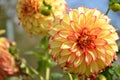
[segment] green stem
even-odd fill
[[[46,67],[46,80],[49,80],[50,78],[50,67]],[[48,62],[50,63],[51,61],[49,58]]]
[[[48,66],[46,69],[46,80],[49,80],[50,74],[50,68]]]
[[[73,80],[72,75],[69,73],[68,72],[69,80]]]
[[[85,80],[85,78],[86,77],[82,76],[82,80]]]
[[[53,11],[51,10],[52,15],[55,22],[55,16]]]
[[[109,6],[105,14],[105,15],[109,15],[108,14],[110,10]]]
[[[39,78],[40,80],[44,80],[43,76],[39,76]]]

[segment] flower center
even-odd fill
[[[38,11],[38,2],[35,0],[30,1],[32,0],[26,0],[25,4],[24,2],[22,6],[22,11],[24,15],[32,16],[33,15],[37,13]]]
[[[91,35],[89,30],[85,28],[83,29],[81,30],[83,31],[81,31],[79,36],[77,40],[77,44],[81,49],[94,48],[96,47],[94,43],[94,40],[98,37],[95,35]]]

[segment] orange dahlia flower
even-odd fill
[[[63,18],[57,21],[56,22],[56,26],[49,31],[49,33],[51,36],[49,43],[51,51],[51,55],[54,60],[65,70],[71,73],[79,74],[80,75],[84,75],[88,77],[101,71],[106,67],[111,65],[112,61],[116,58],[116,51],[118,51],[118,47],[116,43],[117,38],[118,40],[118,34],[117,36],[116,30],[113,26],[109,24],[110,20],[110,19],[99,11],[100,10],[86,8],[82,7],[80,7],[77,9],[70,10],[69,14],[65,14]]]
[[[62,16],[64,12],[65,13],[66,12],[66,8],[67,8],[65,0],[19,0],[17,6],[18,17],[22,26],[25,30],[31,34],[40,35],[42,34],[43,35],[48,33],[48,29],[49,31],[53,26],[54,17]],[[54,12],[54,16],[53,14]],[[46,2],[43,2],[44,1]]]
[[[9,53],[10,43],[6,38],[0,38],[0,77],[2,74],[3,77],[6,76],[14,74],[15,62],[13,56]]]

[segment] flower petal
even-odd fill
[[[85,55],[85,59],[86,65],[90,65],[91,61],[93,60],[91,55],[88,53]]]
[[[100,71],[99,70],[98,65],[94,62],[92,62],[90,66],[90,72],[92,73]],[[94,67],[93,68],[93,66],[94,66]]]
[[[79,16],[78,24],[81,28],[85,27],[85,22],[86,20],[84,12],[83,14],[82,12]]]
[[[83,54],[80,58],[76,58],[74,61],[74,66],[75,68],[81,65],[84,59]]]
[[[60,49],[67,49],[71,48],[72,45],[73,44],[67,41],[63,43],[62,44],[60,47]]]
[[[68,58],[66,62],[68,64],[72,64],[74,61],[76,57],[74,53],[71,53]]]
[[[96,60],[98,56],[95,50],[88,50],[88,53],[91,55],[93,60],[96,61]]]
[[[71,52],[70,51],[66,49],[67,50],[62,50],[60,54],[60,56],[66,56],[71,54]]]
[[[49,48],[53,48],[60,47],[60,45],[63,43],[59,41],[49,41],[49,44],[53,44],[49,46],[51,47]]]
[[[107,44],[107,40],[106,42],[105,40],[101,38],[102,39],[97,39],[93,42],[95,42],[95,45],[99,46],[103,46]]]

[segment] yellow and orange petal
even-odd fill
[[[60,17],[61,16],[66,12],[66,8],[67,8],[65,0],[45,0],[46,4],[50,5],[51,7],[52,5],[52,11],[50,14],[51,15],[45,16],[39,12],[42,10],[40,10],[43,5],[43,0],[18,0],[17,9],[18,17],[22,26],[28,33],[36,35],[44,35],[45,33],[45,36],[48,32],[53,26],[53,24],[54,18],[52,13],[53,11],[54,12],[54,16],[56,17]]]
[[[0,71],[1,75],[3,71],[4,76],[5,75],[10,75],[14,74],[15,70],[14,72],[15,66],[15,62],[14,58],[9,52],[10,44],[11,44],[9,40],[5,38],[1,37],[3,38],[0,38],[0,70],[2,71],[1,73]]]
[[[118,47],[116,43],[116,40],[119,40],[118,35],[115,28],[111,25],[110,24],[110,19],[99,11],[100,10],[94,9],[93,9],[82,7],[77,8],[79,9],[74,9],[70,10],[69,14],[65,14],[63,18],[56,21],[56,26],[49,31],[49,33],[51,36],[49,43],[51,51],[51,55],[54,61],[58,63],[63,69],[71,73],[82,75],[89,77],[94,74],[96,74],[104,69],[108,66],[110,66],[112,62],[116,57],[116,51],[118,51]]]

